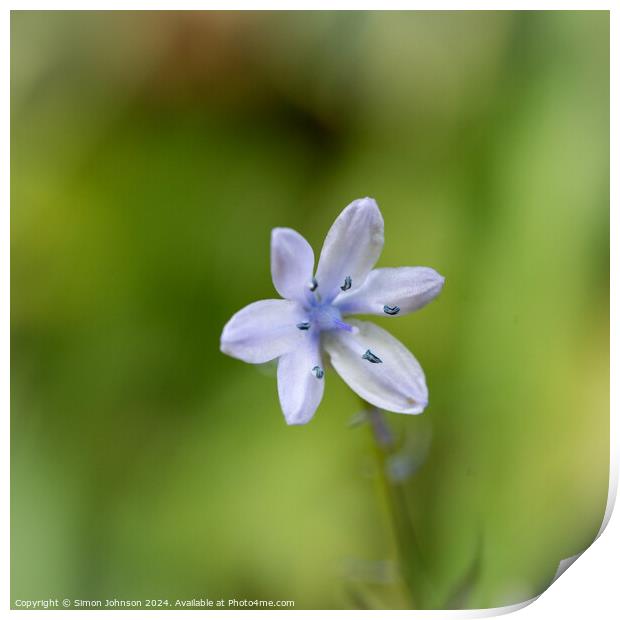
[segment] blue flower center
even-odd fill
[[[330,304],[317,304],[309,309],[309,321],[321,331],[336,329],[345,329],[350,327],[343,322],[341,314],[338,308]]]
[[[329,301],[323,301],[320,294],[317,290],[319,285],[314,277],[308,286],[306,300],[304,308],[307,314],[307,319],[296,324],[297,328],[303,331],[307,331],[313,328],[315,338],[320,332],[339,329],[352,333],[358,333],[358,328],[345,323],[342,319],[341,310]],[[368,349],[361,357],[372,364],[382,364],[383,360]],[[316,364],[311,370],[317,379],[322,379],[324,375],[324,370]],[[387,314],[394,315],[400,311],[399,306],[387,306],[383,308]],[[347,276],[340,290],[345,291],[350,290],[352,283],[352,278]]]
[[[341,329],[349,332],[353,332],[354,328],[342,320],[342,316],[340,310],[335,306],[328,302],[322,302],[318,295],[309,296],[305,308],[307,312],[307,320],[296,325],[301,330],[308,330],[312,327],[319,331],[324,331],[337,329]]]

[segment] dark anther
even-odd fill
[[[386,314],[391,315],[397,315],[400,311],[400,307],[396,305],[392,306],[384,305],[383,309]]]
[[[371,363],[375,364],[378,363],[382,363],[382,360],[371,352],[372,351],[368,350],[363,354],[362,358],[367,360]]]
[[[301,330],[306,330],[310,329],[311,325],[309,322],[301,322],[297,324],[296,327]]]
[[[345,291],[350,289],[352,285],[352,281],[351,276],[346,276],[345,278],[344,285],[340,287],[342,291]]]
[[[317,379],[322,379],[324,375],[324,373],[323,369],[319,366],[315,366],[312,370],[315,375]]]
[[[318,287],[318,283],[316,279],[314,278],[313,278],[310,284],[310,291],[314,292],[317,288]]]

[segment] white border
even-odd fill
[[[399,11],[422,10],[432,11],[447,10],[533,10],[611,10],[611,2],[567,0],[563,2],[559,0],[512,2],[505,0],[466,2],[462,0],[441,0],[434,2],[427,0],[393,0],[382,2],[367,0],[315,0],[311,3],[298,0],[232,0],[227,2],[208,0],[184,0],[173,3],[169,0],[137,0],[124,2],[120,0],[93,1],[88,3],[71,0],[56,2],[49,0],[14,0],[6,3],[10,10],[291,10],[372,10],[381,11],[392,10]]]
[[[336,10],[341,9],[410,10],[415,9],[438,10],[610,10],[610,2],[472,2],[436,2],[394,1],[382,3],[320,0],[310,3],[287,1],[243,2],[229,2],[187,1],[175,3],[159,1],[124,1],[92,2],[87,5],[76,1],[54,2],[11,2],[0,15],[1,70],[4,96],[2,102],[0,190],[3,196],[0,225],[0,300],[2,352],[0,356],[0,382],[4,415],[1,483],[4,500],[0,513],[3,533],[2,576],[1,590],[3,608],[7,611],[10,605],[9,494],[10,328],[10,184],[9,158],[10,148],[10,10],[72,10],[155,9],[196,10],[215,9]],[[620,546],[620,528],[617,517],[610,519],[618,487],[618,394],[612,380],[611,388],[610,451],[610,485],[607,509],[599,534],[605,530],[603,539],[598,538],[573,566],[569,559],[560,564],[556,577],[563,576],[538,597],[514,606],[483,610],[437,611],[370,611],[348,610],[329,613],[343,617],[383,617],[387,614],[394,617],[470,618],[495,616],[523,609],[520,613],[523,618],[540,619],[559,616],[575,617],[594,614],[595,618],[617,617],[620,612],[620,603],[615,595],[617,587],[616,557]],[[618,330],[614,320],[618,314],[618,233],[620,226],[617,210],[618,183],[612,174],[611,182],[611,234],[611,377],[618,376]],[[618,23],[616,11],[611,11],[611,110],[617,110],[620,103],[616,76],[619,68],[617,39]],[[611,170],[618,170],[618,127],[612,114],[611,123]],[[277,618],[313,617],[322,612],[310,610],[277,610]],[[117,617],[128,614],[133,618],[151,617],[151,613],[143,611],[98,611],[98,617]],[[211,614],[218,612],[169,610],[161,612],[168,615]],[[232,618],[246,616],[244,610],[225,610],[226,616]],[[254,609],[253,614],[262,617],[271,616],[273,611]],[[10,614],[30,615],[37,612],[11,610]]]

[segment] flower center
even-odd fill
[[[309,330],[313,327],[320,332],[329,330],[342,329],[352,333],[356,331],[354,327],[344,322],[339,309],[330,303],[325,303],[321,301],[319,296],[310,296],[305,308],[307,313],[307,319],[297,324],[297,328],[303,331]]]
[[[338,308],[330,304],[317,304],[310,308],[309,317],[309,321],[321,331],[337,329],[343,329],[350,332],[353,332],[353,327],[342,321],[342,317]]]

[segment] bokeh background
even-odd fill
[[[405,492],[433,592],[424,606],[444,606],[474,562],[478,568],[454,605],[482,607],[516,603],[544,590],[561,560],[588,547],[601,523],[608,490],[609,282],[609,20],[608,12],[289,12],[87,12],[13,12],[11,39],[11,118],[12,598],[230,598],[293,599],[297,608],[406,607],[392,522],[368,424],[351,424],[361,404],[333,372],[327,374],[326,398],[308,426],[287,428],[279,408],[273,367],[248,366],[219,353],[220,330],[234,312],[255,299],[275,297],[268,270],[270,229],[287,225],[304,233],[317,252],[332,221],[351,200],[368,195],[377,198],[386,222],[386,244],[379,266],[430,265],[447,277],[443,293],[431,306],[388,326],[417,356],[427,373],[431,404],[422,416],[387,416],[401,445]]]

